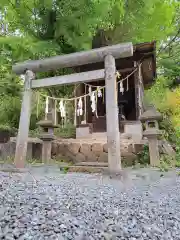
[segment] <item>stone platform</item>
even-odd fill
[[[108,163],[108,153],[107,140],[103,138],[98,138],[94,139],[69,139],[57,140],[53,142],[52,149],[52,157],[58,159],[56,160],[60,159],[69,160],[76,164],[79,163]],[[130,139],[121,139],[121,152],[122,160],[128,167],[128,165],[132,165],[135,160],[136,160],[137,156],[136,153],[143,149],[143,145],[142,143],[134,144],[134,142]]]
[[[42,141],[40,139],[36,138],[30,138],[28,139],[27,154],[27,159],[41,159],[42,147]],[[5,143],[0,143],[0,159],[14,158],[16,146],[16,137],[12,137],[9,142]]]
[[[92,138],[78,139],[57,139],[53,141],[52,146],[52,159],[60,162],[63,161],[69,161],[76,165],[89,165],[89,164],[94,166],[98,164],[106,164],[102,167],[106,167],[108,162],[108,155],[107,138],[105,134],[92,134]],[[134,143],[134,141],[127,136],[121,135],[121,151],[122,161],[126,167],[133,164],[137,157],[137,152],[141,151],[144,143]],[[28,140],[27,159],[36,159],[41,161],[42,145],[42,141],[37,138],[29,138]],[[9,157],[14,158],[16,143],[16,138],[11,138],[10,142],[0,145],[0,158],[5,159]]]

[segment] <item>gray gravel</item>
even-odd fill
[[[30,173],[16,174],[0,173],[0,239],[40,240],[47,239],[76,239],[80,240],[91,239],[119,239],[140,240],[153,239],[176,240],[180,239],[180,179],[175,172],[169,172],[162,177],[160,172],[148,169],[141,169],[134,171],[128,169],[128,177],[122,180],[116,179],[111,179],[98,175],[74,174],[63,174],[52,169],[45,173],[43,169],[33,169],[33,177]]]

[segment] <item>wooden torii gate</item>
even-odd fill
[[[124,43],[100,48],[66,55],[58,56],[40,60],[28,61],[14,65],[11,70],[17,74],[25,74],[24,92],[23,95],[17,140],[16,144],[15,161],[15,166],[18,168],[24,168],[25,166],[28,138],[31,110],[31,105],[32,89],[47,87],[58,85],[72,84],[92,81],[96,81],[105,79],[106,93],[106,110],[108,157],[108,161],[109,171],[112,173],[118,173],[121,169],[120,139],[117,102],[116,70],[115,59],[129,57],[133,56],[133,47],[132,43]],[[59,69],[59,68],[72,67],[99,62],[104,62],[104,69],[61,76],[54,77],[35,80],[34,77],[36,72],[42,72]]]

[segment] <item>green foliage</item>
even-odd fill
[[[164,137],[169,141],[175,146],[176,154],[176,161],[180,161],[180,108],[180,88],[177,88],[173,91],[170,90],[168,86],[169,86],[169,79],[165,77],[161,76],[156,80],[156,82],[153,87],[146,92],[146,96],[148,100],[149,101],[154,104],[157,108],[162,114],[163,116],[163,120],[160,124],[160,128],[164,130]],[[163,161],[161,165],[162,168],[166,168],[167,162],[168,161]]]
[[[180,168],[180,161],[177,161],[175,165],[177,168]]]
[[[21,102],[19,97],[5,96],[7,97],[1,97],[0,104],[0,123],[3,124],[7,124],[12,127],[18,128],[18,125],[20,113],[20,108]]]
[[[64,126],[60,126],[59,128],[55,129],[55,134],[57,137],[66,138],[75,138],[75,133],[76,135],[75,130],[75,126],[70,123],[68,123]]]
[[[143,151],[142,151],[137,154],[138,156],[138,163],[142,165],[149,165],[150,162],[149,149],[148,145],[144,145]]]
[[[9,31],[13,32],[18,29],[23,35],[27,35],[39,40],[47,41],[54,40],[64,49],[86,49],[91,47],[92,39],[98,29],[111,30],[107,36],[111,38],[111,41],[130,41],[137,42],[141,41],[162,40],[173,31],[175,27],[172,23],[172,20],[175,16],[178,3],[174,0],[165,0],[167,1],[157,0],[102,0],[98,1],[94,0],[84,1],[85,0],[72,1],[58,0],[60,1],[46,0],[30,0],[26,1],[24,0],[18,1],[18,5],[15,0],[2,0],[0,4],[2,12],[5,6],[7,9],[5,17],[5,21],[9,23]]]
[[[160,167],[159,168],[161,172],[168,172],[169,170],[169,165],[165,162],[162,161],[160,164]]]
[[[17,129],[19,124],[19,120],[21,107],[21,103],[20,96],[16,96],[14,97],[7,95],[0,98],[0,122],[1,124],[10,126],[11,128],[15,128]],[[36,102],[32,103],[32,112],[31,116],[30,129],[34,129],[37,127],[36,124],[38,120],[42,117],[43,112],[42,106],[39,106],[39,115],[37,119],[36,112]]]
[[[155,83],[151,88],[146,91],[145,96],[146,100],[149,102],[153,103],[161,112],[165,113],[169,112],[169,110],[171,109],[167,108],[166,99],[167,101],[167,93],[169,90],[168,88],[170,80],[167,78],[163,76],[161,76],[157,78]]]
[[[63,167],[63,172],[64,174],[68,173],[69,169],[69,167]]]
[[[39,41],[31,37],[27,36],[26,37],[20,36],[7,36],[5,37],[1,36],[0,39],[1,59],[1,63],[2,61],[7,64],[6,65],[7,67],[9,63],[11,69],[11,64],[16,62],[23,61],[26,59],[29,60],[29,59],[34,60],[39,58],[48,57],[55,55],[56,55],[57,51],[61,49],[59,47],[53,40],[49,41]]]
[[[174,48],[173,52],[169,54],[170,53],[161,54],[161,57],[159,59],[158,64],[160,71],[162,71],[164,75],[168,77],[173,80],[175,78],[180,76],[180,65],[178,63],[180,59],[180,44],[178,44],[178,46]]]
[[[41,165],[39,166],[43,165],[44,165],[44,164],[41,159],[27,159],[27,162],[31,165],[36,166],[38,166]]]
[[[161,76],[156,80],[156,82],[150,89],[146,91],[146,99],[150,102],[154,104],[158,110],[162,113],[163,117],[163,121],[160,125],[160,126],[164,131],[165,129],[165,137],[172,142],[177,142],[179,138],[179,130],[178,126],[180,123],[180,119],[176,119],[176,116],[180,116],[180,108],[178,107],[179,101],[179,93],[177,88],[177,90],[172,92],[168,87],[169,85],[169,79],[165,77]]]
[[[28,1],[22,0],[17,4],[12,0],[11,1],[3,0],[1,3],[2,10],[4,6],[8,7],[6,15],[6,19],[10,24],[9,31],[13,31],[19,29],[24,34],[28,34],[36,39],[49,40],[55,39],[60,45],[67,45],[72,46],[76,48],[82,49],[90,47],[92,36],[98,26],[106,27],[110,20],[114,17],[110,14],[114,7],[119,7],[120,12],[122,8],[120,2],[124,1],[111,1],[107,0],[95,1],[86,1],[82,0],[78,1],[68,1],[62,0],[58,1],[48,0],[40,1],[42,0],[30,0]],[[118,16],[119,12],[118,10],[116,17]]]
[[[176,130],[177,139],[176,152],[176,164],[179,164],[179,168],[180,166],[180,130],[179,128],[177,132]]]
[[[66,123],[63,127],[61,124],[58,128],[55,128],[54,133],[56,137],[63,138],[75,138],[75,126],[70,123]],[[37,128],[30,128],[33,130],[30,130],[29,136],[32,137],[37,137],[42,133],[42,129],[39,127]]]
[[[5,130],[6,131],[10,131],[11,129],[11,127],[7,124],[0,124],[0,131],[4,131]]]
[[[176,162],[179,162],[180,164],[180,145],[179,142],[177,147],[176,145]]]
[[[176,9],[172,24],[174,27],[174,31],[167,35],[169,36],[163,40],[163,44],[161,46],[161,50],[162,50],[158,56],[158,67],[159,73],[171,79],[175,79],[175,78],[180,76],[180,68],[179,64],[180,58],[180,37],[179,39],[180,33],[180,27],[179,29],[180,23],[180,3],[178,0],[177,2]]]
[[[174,166],[174,160],[175,160],[172,156],[172,159],[169,155],[163,154],[160,156],[160,167],[159,167],[161,172],[165,172],[170,171],[168,170]]]
[[[127,41],[131,41],[134,43],[141,42],[145,42],[155,40],[160,41],[166,39],[167,36],[175,30],[176,26],[172,23],[174,18],[175,18],[177,6],[178,5],[177,1],[148,0],[129,0],[124,2],[124,13],[122,19],[111,31],[107,32],[107,36],[111,39],[116,43],[120,41],[122,42]]]
[[[29,131],[29,136],[34,138],[39,137],[39,136],[42,131],[40,128],[41,127],[38,127],[34,129]]]
[[[14,161],[14,157],[9,156],[5,158],[0,158],[0,163],[3,164],[12,164]]]

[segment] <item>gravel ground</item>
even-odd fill
[[[94,239],[126,239],[130,240],[161,239],[167,240],[174,239],[180,239],[180,179],[175,172],[169,172],[162,176],[160,172],[148,169],[131,170],[127,170],[127,176],[124,180],[116,179],[111,179],[97,174],[91,175],[73,173],[65,174],[61,173],[57,170],[51,169],[46,173],[44,169],[38,168],[32,170],[32,175],[28,173],[18,174],[0,173],[0,239],[5,239],[9,240],[16,239],[24,240],[63,239],[87,240]]]

